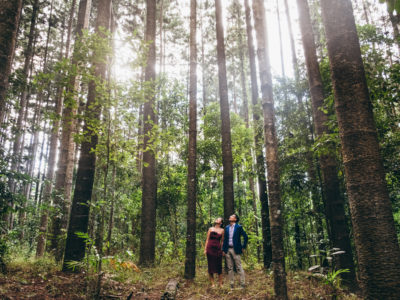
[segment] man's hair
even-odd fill
[[[234,213],[236,214],[232,214],[236,217],[236,222],[238,223],[240,219],[238,215],[239,214]]]

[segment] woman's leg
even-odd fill
[[[214,287],[214,278],[212,273],[209,273],[209,278],[211,285],[211,287]]]
[[[223,285],[223,278],[222,273],[220,274],[218,274],[219,284],[220,287],[224,286]]]

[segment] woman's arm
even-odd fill
[[[204,253],[205,255],[207,250],[207,245],[208,243],[211,230],[211,228],[210,228],[207,233],[207,236],[205,244]]]

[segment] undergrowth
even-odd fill
[[[199,259],[196,271],[196,278],[192,281],[183,280],[184,264],[179,261],[171,261],[167,264],[160,264],[150,268],[140,268],[132,261],[110,257],[105,260],[103,267],[102,287],[99,299],[109,299],[113,297],[117,299],[126,299],[128,295],[132,294],[132,299],[160,299],[169,280],[177,278],[180,282],[177,299],[274,299],[273,280],[273,273],[264,271],[258,263],[250,267],[243,263],[246,274],[246,289],[230,289],[226,276],[223,288],[210,288],[205,260]],[[11,255],[11,260],[8,266],[10,271],[7,275],[0,275],[0,299],[18,299],[23,296],[41,297],[55,299],[95,299],[87,293],[87,284],[94,279],[93,274],[82,273],[78,274],[60,272],[61,266],[56,264],[52,258],[47,256],[37,259],[26,254],[17,254]],[[288,291],[290,299],[332,299],[332,290],[320,279],[313,277],[309,273],[301,271],[289,271],[287,276],[288,282]],[[353,300],[360,299],[355,295],[339,289],[337,299]],[[235,278],[238,286],[239,279]]]

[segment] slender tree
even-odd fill
[[[8,78],[11,72],[11,68],[14,54],[17,32],[22,6],[22,0],[1,0],[0,3],[0,70],[0,122],[3,122],[6,105],[6,94],[8,86]]]
[[[366,299],[396,299],[400,293],[400,250],[396,234],[391,204],[386,183],[384,170],[379,151],[379,146],[374,118],[364,70],[351,1],[347,0],[337,1],[321,0],[321,6],[331,70],[331,76],[334,90],[335,106],[338,121],[348,197],[350,205],[355,243],[357,254],[361,286]]]
[[[55,195],[53,202],[56,211],[52,217],[52,222],[50,238],[50,249],[53,253],[57,261],[61,261],[64,250],[64,240],[62,237],[62,230],[66,228],[66,220],[68,220],[72,186],[75,150],[75,144],[73,135],[76,130],[76,115],[78,103],[76,95],[79,85],[78,77],[79,67],[79,52],[80,42],[84,29],[88,29],[91,4],[91,0],[80,0],[79,4],[74,51],[71,61],[74,70],[71,70],[64,100],[64,105],[62,114],[62,118],[60,146],[54,190],[55,190]]]
[[[232,151],[230,125],[230,118],[228,94],[226,70],[226,60],[224,40],[224,36],[222,14],[221,0],[215,0],[216,24],[217,46],[218,74],[220,103],[221,125],[222,147],[223,178],[224,209],[224,218],[227,223],[230,215],[234,213],[234,201],[233,178]]]
[[[106,89],[104,88],[106,77],[107,50],[97,47],[93,54],[93,64],[94,74],[97,80],[91,80],[89,83],[88,97],[85,110],[85,117],[83,130],[85,137],[82,142],[78,166],[76,182],[69,223],[66,244],[64,256],[63,271],[70,271],[69,261],[81,261],[85,255],[85,239],[77,234],[76,232],[87,233],[88,227],[90,202],[92,195],[96,161],[96,155],[95,151],[98,141],[97,125],[101,114],[102,103]],[[108,43],[108,37],[104,31],[110,29],[112,0],[99,0],[97,8],[98,13],[96,23],[95,31],[98,36],[102,38],[104,43]]]
[[[342,274],[345,279],[351,284],[355,284],[356,282],[348,225],[345,217],[344,200],[340,191],[337,162],[334,154],[335,150],[333,143],[328,143],[329,151],[322,154],[319,158],[322,175],[325,200],[326,214],[328,220],[329,234],[333,246],[346,252],[338,257],[338,268],[343,269],[349,269],[351,272]],[[308,75],[309,86],[312,103],[312,108],[315,131],[318,138],[329,133],[327,122],[328,122],[328,116],[322,109],[324,104],[323,85],[319,67],[310,14],[307,0],[297,0],[300,20],[300,26]]]
[[[238,37],[239,62],[240,76],[242,95],[243,114],[246,128],[250,128],[249,107],[248,101],[247,84],[246,76],[245,71],[245,55],[244,51],[245,47],[242,34],[243,32],[243,24],[240,4],[238,0],[235,0],[234,7],[237,25]],[[251,194],[252,200],[252,207],[255,215],[257,215],[257,208],[255,186],[254,182],[254,178],[251,174],[249,177],[248,175],[249,186]],[[259,233],[258,225],[259,223],[256,217],[254,220],[254,231],[257,237]],[[248,159],[248,163],[250,166],[252,174],[253,172],[253,154],[252,152]],[[260,257],[260,246],[258,243],[257,248],[257,254],[258,260]],[[237,176],[238,181],[240,176]]]
[[[53,184],[56,161],[57,149],[59,138],[60,117],[62,111],[63,101],[62,94],[63,86],[59,85],[57,88],[55,104],[55,115],[57,116],[53,122],[50,137],[50,141],[46,179],[43,196],[43,209],[41,213],[39,229],[39,234],[37,240],[36,256],[40,257],[44,254],[46,239],[46,235],[48,223],[48,206],[51,200],[51,195],[53,188]],[[70,15],[68,23],[68,28],[66,45],[65,56],[67,59],[68,57],[73,18],[76,4],[76,0],[73,0],[70,11]],[[61,48],[60,55],[60,59],[64,56]],[[49,21],[49,29],[50,27],[50,20]]]
[[[19,103],[18,115],[17,117],[15,138],[13,146],[13,157],[11,165],[11,171],[16,172],[21,162],[20,162],[22,155],[23,150],[23,146],[24,122],[27,118],[28,112],[28,103],[30,86],[29,82],[32,68],[31,67],[35,49],[34,45],[36,33],[36,29],[37,19],[39,11],[39,1],[35,0],[32,5],[32,12],[30,20],[30,27],[28,35],[28,42],[26,48],[24,52],[24,62],[21,76],[22,78],[21,93]],[[15,192],[15,181],[11,178],[9,182],[10,189]]]
[[[394,15],[393,11],[389,9],[388,14],[389,12],[389,18],[393,28],[393,36],[398,47],[398,48],[400,52],[400,36],[398,24],[399,24],[399,14]]]
[[[268,52],[267,35],[265,13],[264,4],[262,0],[253,0],[253,12],[255,28],[257,40],[257,50],[262,96],[262,101],[264,120],[264,136],[266,151],[266,156],[268,180],[268,192],[270,208],[271,237],[272,253],[272,267],[274,274],[274,283],[275,295],[277,299],[288,299],[287,293],[285,263],[283,237],[283,222],[280,189],[280,179],[278,159],[278,146],[275,126],[274,103],[272,85],[272,79]]]
[[[187,232],[186,249],[185,272],[185,278],[192,279],[195,277],[196,239],[196,210],[197,188],[196,163],[196,152],[197,130],[197,41],[196,37],[197,31],[197,0],[191,0],[190,29],[190,64],[189,109],[189,134],[188,157],[188,171],[187,194]]]
[[[146,100],[143,111],[143,131],[144,135],[143,148],[142,185],[142,208],[141,221],[140,254],[140,264],[145,266],[154,264],[155,252],[156,211],[156,165],[154,143],[154,125],[156,121],[155,108],[155,80],[156,50],[155,46],[156,34],[156,0],[147,0],[146,27],[145,40],[148,45],[147,62],[145,70],[145,86]]]
[[[263,243],[263,262],[265,268],[269,268],[272,260],[271,233],[269,215],[269,209],[266,178],[265,177],[265,161],[263,151],[263,132],[261,115],[259,105],[260,105],[259,100],[255,51],[253,37],[253,27],[251,23],[251,9],[249,4],[249,0],[244,0],[246,23],[247,40],[249,60],[250,68],[251,88],[252,102],[253,108],[252,110],[255,134],[254,135],[256,160],[256,170],[258,182],[259,196],[261,207],[261,215]]]
[[[117,188],[115,184],[116,174],[116,166],[114,161],[112,164],[112,177],[111,190],[111,202],[109,218],[107,234],[107,256],[109,256],[111,252],[111,244],[112,232],[114,225],[114,219],[115,199],[115,192],[116,188]]]

